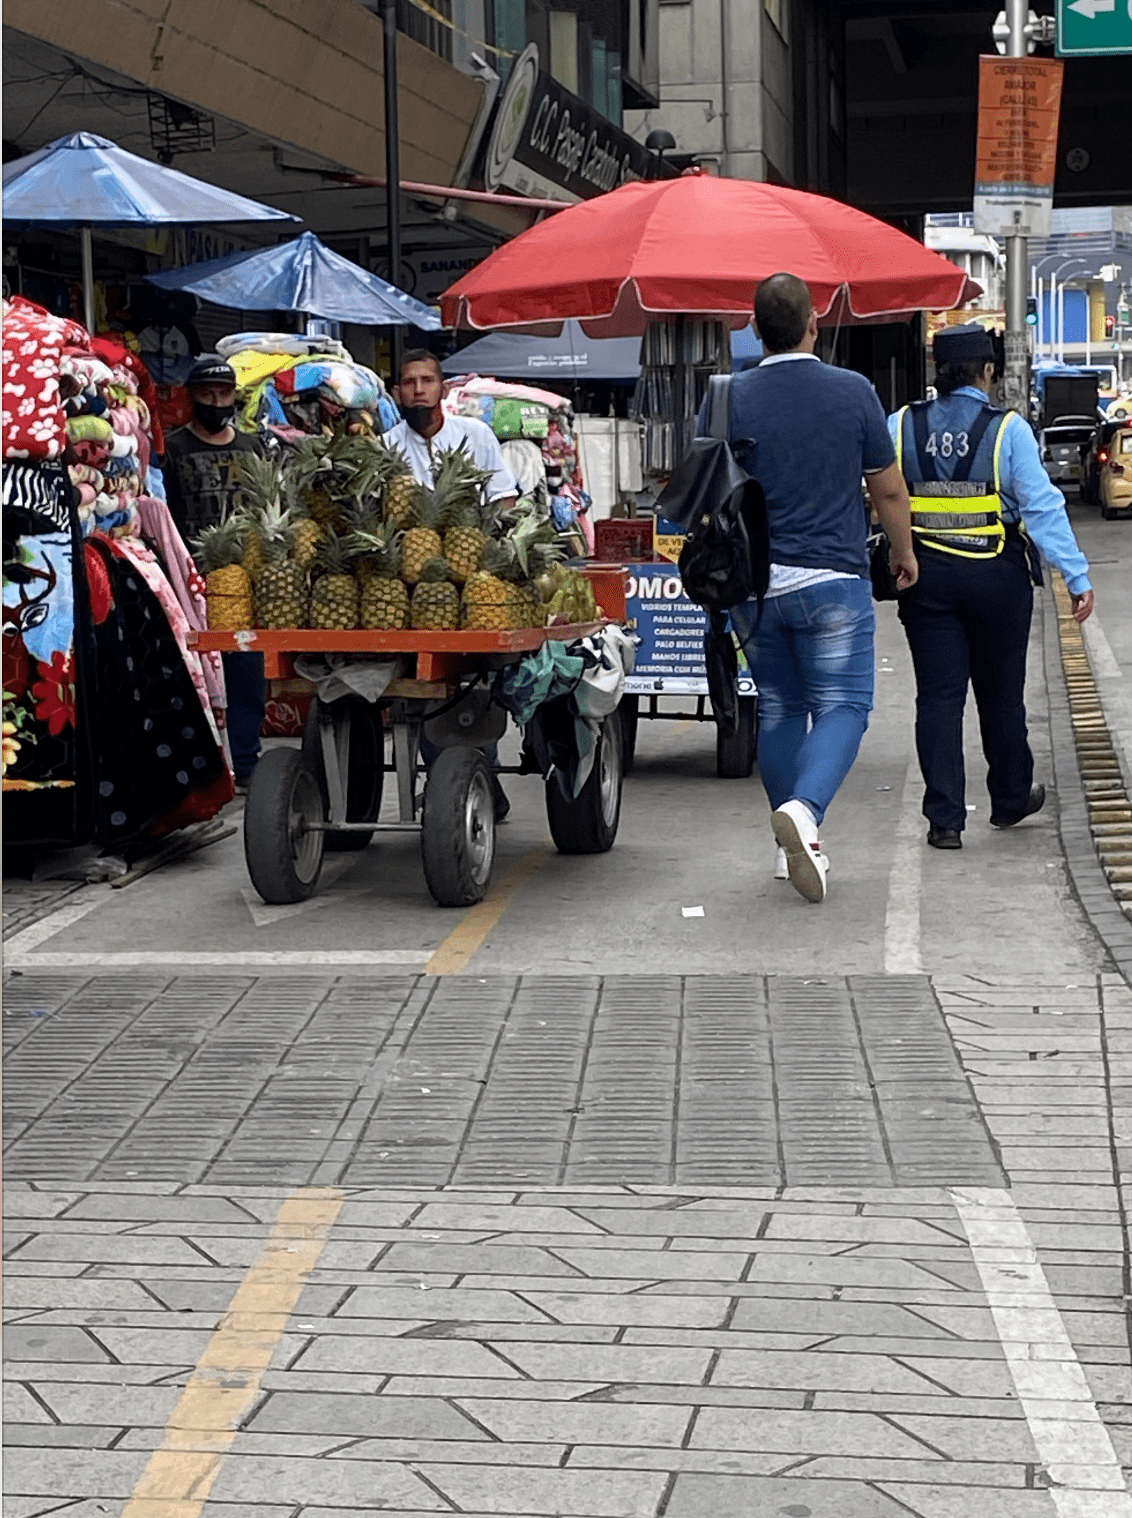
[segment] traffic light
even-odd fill
[[[1105,337],[1110,338],[1114,335],[1115,329],[1115,315],[1105,315]]]
[[[1032,327],[1037,325],[1038,318],[1037,303],[1036,297],[1031,296],[1027,298],[1026,318],[1026,324]]]

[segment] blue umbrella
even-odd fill
[[[441,322],[429,307],[325,246],[313,233],[305,232],[295,240],[274,247],[237,253],[146,277],[162,289],[186,291],[220,304],[243,310],[294,311],[331,320],[370,325],[412,325],[425,330],[439,330]]]
[[[258,222],[297,222],[299,218],[131,154],[107,139],[88,133],[75,133],[3,166],[3,212],[8,220],[32,223],[61,223],[81,227],[85,312],[88,329],[93,326],[92,225],[179,224]]]

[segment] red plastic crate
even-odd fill
[[[595,542],[595,559],[604,562],[627,563],[652,561],[654,557],[654,520],[651,516],[632,519],[607,519],[594,522]]]

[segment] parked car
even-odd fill
[[[1110,458],[1112,441],[1117,432],[1130,425],[1128,419],[1119,419],[1099,422],[1088,444],[1082,447],[1079,492],[1082,503],[1100,505],[1100,479],[1102,466]]]
[[[1116,397],[1108,407],[1106,415],[1113,419],[1121,419],[1132,417],[1132,394],[1123,394]]]
[[[1097,424],[1096,414],[1061,416],[1043,428],[1040,435],[1041,456],[1046,471],[1053,482],[1058,484],[1077,483],[1081,477],[1083,451],[1089,447]]]
[[[1109,442],[1105,458],[1099,462],[1099,500],[1102,518],[1112,520],[1120,516],[1132,515],[1132,417],[1115,431]]]

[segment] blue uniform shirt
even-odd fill
[[[1062,573],[1071,594],[1078,595],[1092,588],[1088,576],[1088,561],[1078,546],[1069,521],[1062,492],[1053,484],[1042,465],[1037,442],[1028,424],[1018,415],[1009,413],[1005,422],[1000,453],[1001,494],[1004,520],[1022,523],[1045,559]],[[946,408],[953,397],[974,400],[983,405],[988,404],[986,394],[976,387],[962,385],[948,396],[939,398],[934,404]],[[895,440],[897,433],[897,413],[888,418],[889,435]]]

